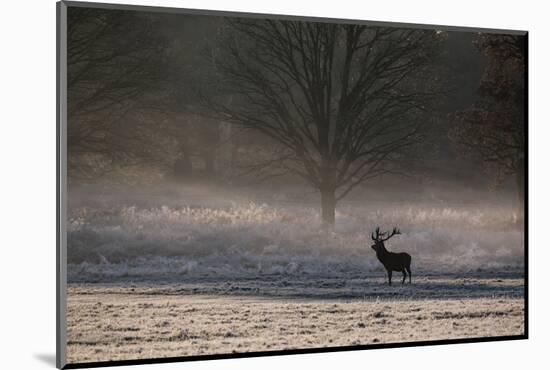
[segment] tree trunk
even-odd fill
[[[218,174],[222,180],[227,180],[231,176],[232,152],[232,145],[231,122],[219,122],[218,128],[219,132],[219,147],[217,151],[218,153],[218,166],[217,164]]]
[[[174,175],[177,180],[189,180],[193,173],[193,169],[191,157],[187,137],[182,137],[184,138],[180,138],[180,155],[176,160],[174,164]]]
[[[336,205],[335,190],[330,188],[328,189],[321,189],[321,202],[322,220],[324,225],[330,227],[334,226],[335,222],[335,207]]]
[[[214,150],[210,150],[203,153],[203,158],[205,162],[205,172],[206,176],[209,176],[210,181],[213,177],[216,171],[215,164],[215,152]]]

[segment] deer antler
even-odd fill
[[[371,233],[371,236],[372,240],[376,242],[379,241],[380,236],[381,236],[380,232],[379,227],[376,227],[375,231],[376,235],[376,237],[374,233]]]
[[[394,227],[391,233],[387,237],[379,239],[381,240],[379,241],[386,241],[388,240],[395,235],[399,235],[401,234],[399,230],[395,227]],[[387,235],[389,233],[387,232],[386,232],[381,235],[385,235],[383,234]]]
[[[375,227],[377,228],[373,231],[377,234],[371,234],[371,238],[376,242],[382,241],[388,239],[383,239],[381,238],[385,237],[383,236],[388,234],[388,232],[380,232],[380,227]]]

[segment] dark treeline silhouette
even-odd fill
[[[319,194],[322,221],[327,225],[334,225],[336,205],[358,187],[376,179],[405,175],[403,186],[414,179],[441,179],[470,186],[487,186],[496,177],[505,187],[517,186],[521,199],[523,180],[523,39],[518,36],[495,36],[460,32],[291,21],[261,20],[78,8],[68,9],[68,167],[71,182],[117,181],[135,183],[150,181],[191,181],[214,182],[229,186],[245,178],[256,181],[277,176],[305,185]],[[485,170],[498,175],[487,177]]]
[[[509,175],[515,177],[520,205],[523,210],[525,173],[525,119],[525,38],[516,36],[506,35],[485,34],[477,36],[476,45],[480,52],[487,56],[489,61],[479,85],[479,99],[469,108],[456,113],[451,135],[455,142],[466,152],[474,153],[481,158],[489,173],[493,175],[497,185],[506,180]]]

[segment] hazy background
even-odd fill
[[[69,214],[68,256],[70,281],[103,281],[113,279],[138,279],[280,275],[346,275],[381,271],[370,247],[370,234],[377,225],[383,228],[400,227],[403,234],[389,242],[388,249],[406,251],[413,256],[414,272],[483,271],[523,271],[522,187],[523,169],[515,173],[491,166],[482,153],[464,147],[456,138],[456,114],[473,108],[489,110],[484,103],[483,80],[490,79],[490,67],[502,59],[479,48],[480,35],[469,32],[437,32],[437,44],[422,69],[425,84],[412,84],[409,89],[440,92],[429,99],[430,108],[413,118],[423,121],[422,137],[410,151],[400,153],[402,164],[361,183],[336,204],[334,228],[322,228],[320,192],[303,178],[276,167],[280,154],[277,140],[248,125],[242,125],[232,119],[222,120],[214,102],[248,108],[241,91],[235,91],[224,65],[232,53],[225,48],[229,40],[240,40],[238,29],[224,18],[69,8],[69,115],[68,126]],[[241,41],[243,49],[254,46]]]

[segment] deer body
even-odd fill
[[[386,241],[393,236],[400,234],[399,230],[395,228],[389,236],[383,237],[389,233],[380,233],[378,227],[376,230],[376,236],[372,233],[372,238],[375,244],[371,246],[376,252],[376,256],[385,268],[388,274],[389,285],[391,285],[392,273],[394,271],[403,273],[403,277],[402,284],[404,284],[408,273],[410,283],[412,282],[410,264],[411,266],[411,256],[407,253],[394,253],[387,250],[384,245],[384,241]]]

